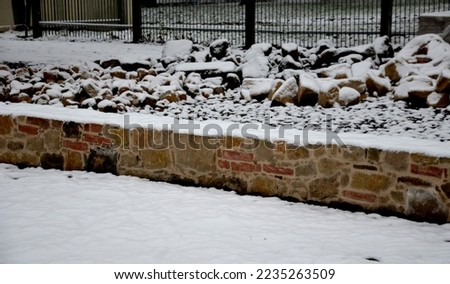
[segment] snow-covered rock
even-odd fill
[[[361,95],[358,91],[352,88],[346,87],[344,87],[339,90],[339,96],[338,101],[340,105],[345,106],[354,105],[359,103]]]
[[[227,51],[230,45],[228,40],[226,39],[219,39],[215,41],[214,41],[210,44],[209,49],[211,56],[217,58],[217,59],[221,59],[225,57],[227,55]]]
[[[366,82],[368,91],[370,95],[380,96],[384,96],[389,92],[391,91],[392,87],[389,79],[383,78],[381,77],[375,72],[371,70],[368,74]]]
[[[275,93],[273,96],[272,101],[275,105],[297,104],[298,100],[298,86],[297,82],[295,78],[290,78],[284,82]]]
[[[436,91],[442,93],[450,93],[450,67],[448,68],[443,69],[437,80],[436,85]]]
[[[295,60],[298,60],[299,56],[299,46],[295,43],[284,43],[286,44],[282,44],[281,50],[282,54],[283,57],[290,56]]]
[[[339,88],[337,82],[334,80],[321,80],[319,81],[320,87],[320,91],[318,99],[318,104],[323,107],[326,108],[334,107],[337,102],[338,102],[340,89]]]
[[[299,105],[304,106],[308,105],[312,106],[316,105],[319,99],[320,89],[320,85],[317,80],[317,78],[310,74],[301,74],[299,80],[299,84],[298,101]]]
[[[242,77],[245,78],[267,78],[269,74],[270,68],[269,62],[267,58],[262,56],[259,56],[252,59],[246,63],[241,66],[240,69],[242,73]]]
[[[272,45],[268,43],[256,43],[258,44],[253,44],[245,53],[244,57],[246,61],[249,61],[257,57],[263,56],[268,56],[272,51]]]
[[[245,79],[244,79],[241,86],[241,90],[246,90],[248,91],[251,98],[255,98],[259,100],[261,100],[268,97],[270,92],[271,92],[272,86],[274,80],[272,79],[261,78],[257,79],[251,78],[247,78]]]

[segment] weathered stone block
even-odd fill
[[[407,191],[405,214],[410,217],[417,220],[434,222],[443,223],[447,222],[448,214],[448,209],[434,190],[433,188],[425,189],[418,189],[412,188]]]
[[[429,182],[418,178],[405,176],[400,176],[402,177],[398,177],[397,181],[400,183],[404,183],[410,185],[419,186],[430,187],[431,185],[431,183]]]
[[[439,162],[439,158],[437,157],[432,157],[421,154],[417,154],[413,153],[411,156],[412,161],[418,164],[425,165],[437,164]]]
[[[216,158],[215,155],[215,151],[203,150],[194,150],[190,149],[188,150],[180,150],[176,149],[173,153],[175,153],[175,165],[181,168],[186,168],[202,172],[208,172],[215,171],[216,167],[215,162]]]
[[[446,183],[445,185],[444,183],[441,187],[442,190],[448,199],[450,199],[450,183]]]
[[[72,170],[84,170],[84,155],[81,153],[72,151],[68,151],[67,154],[65,161],[66,161],[65,170],[71,171]]]
[[[258,176],[250,183],[249,190],[251,193],[260,195],[265,196],[273,196],[278,194],[277,189],[277,182],[272,178],[264,176]]]
[[[56,169],[63,170],[64,168],[64,157],[60,154],[52,154],[46,153],[41,156],[40,163],[41,167],[45,169]]]
[[[66,122],[63,124],[63,128],[64,136],[67,138],[81,138],[82,130],[82,125],[78,123],[72,122]]]
[[[309,185],[309,196],[311,200],[326,201],[324,202],[329,201],[332,199],[336,198],[339,192],[338,188],[339,184],[335,176],[330,178],[320,178],[312,181]]]
[[[9,141],[7,144],[7,148],[12,151],[18,151],[23,149],[24,148],[24,144],[20,141]]]
[[[385,162],[388,166],[390,168],[397,171],[405,171],[408,169],[409,161],[409,153],[403,152],[386,152],[384,159]]]
[[[121,153],[119,156],[119,166],[122,167],[131,167],[129,168],[141,167],[142,165],[142,161],[141,156],[135,153],[131,152],[127,152],[125,153]]]
[[[109,150],[103,149],[91,149],[87,161],[86,166],[86,170],[99,173],[108,173],[117,174],[117,152]]]
[[[317,174],[317,169],[316,165],[314,161],[310,161],[308,162],[300,165],[296,167],[295,171],[295,175],[298,177],[307,176],[313,176]]]
[[[61,147],[61,134],[59,131],[55,130],[48,130],[43,135],[45,143],[45,146],[47,150],[53,152],[58,151]]]
[[[286,155],[287,159],[291,160],[308,159],[310,156],[309,150],[303,147],[301,147],[293,145],[287,145],[286,150]]]
[[[0,135],[6,135],[10,134],[13,128],[13,122],[11,117],[9,116],[0,116]]]
[[[13,164],[17,164],[19,163],[19,159],[17,153],[13,152],[7,152],[0,155],[0,162],[4,163]]]
[[[405,201],[405,194],[404,192],[394,191],[390,193],[391,200],[393,200],[395,204],[402,205],[404,205]]]
[[[380,156],[381,150],[372,148],[368,148],[370,149],[367,149],[367,158],[369,162],[374,162],[376,163],[380,161]]]
[[[361,202],[369,203],[373,203],[377,200],[377,196],[375,194],[360,192],[350,190],[346,190],[343,192],[343,196],[350,199]]]
[[[336,160],[328,158],[323,158],[318,161],[318,169],[320,173],[328,175],[332,175],[337,172],[342,165],[342,163]]]
[[[142,164],[144,168],[154,170],[159,169],[163,169],[169,167],[171,163],[170,152],[169,150],[156,150],[150,149],[148,150],[142,150],[141,152]]]
[[[44,140],[42,138],[38,137],[31,137],[27,139],[26,143],[26,147],[28,150],[37,152],[41,153],[45,152],[44,144]]]
[[[371,173],[355,172],[352,177],[351,183],[351,187],[357,189],[367,190],[373,192],[378,193],[389,188],[392,184],[391,178],[383,175],[375,174]]]
[[[365,149],[357,147],[349,146],[350,147],[343,148],[342,151],[343,158],[350,161],[357,162],[364,161],[365,159]]]

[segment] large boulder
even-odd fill
[[[225,57],[227,54],[228,47],[230,46],[229,41],[226,39],[218,39],[210,44],[209,49],[211,56],[217,58],[217,59],[221,59]]]
[[[310,74],[301,74],[299,80],[298,103],[299,105],[304,106],[308,105],[310,106],[314,106],[318,103],[320,91],[320,85],[317,81],[317,78]]]
[[[239,69],[240,69],[243,78],[267,78],[269,74],[270,69],[270,65],[268,60],[266,57],[260,56],[252,59],[246,63],[242,65]]]
[[[267,98],[272,88],[273,79],[259,78],[247,78],[245,79],[244,79],[241,86],[241,90],[245,90],[248,91],[248,95],[252,98],[260,100]]]

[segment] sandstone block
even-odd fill
[[[407,191],[405,214],[410,217],[417,220],[424,221],[436,222],[441,223],[447,222],[448,214],[448,209],[434,190],[433,188],[425,189],[420,189],[412,188]]]
[[[324,201],[326,202],[337,197],[339,191],[338,189],[339,185],[335,177],[331,177],[333,178],[320,178],[312,181],[309,185],[309,196],[311,200]]]
[[[381,192],[388,189],[392,184],[392,182],[390,178],[386,176],[372,173],[355,172],[352,177],[351,182],[351,187],[357,189],[365,190],[377,193]]]

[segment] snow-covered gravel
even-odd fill
[[[185,187],[130,177],[80,172],[65,172],[35,168],[21,169],[11,165],[0,164],[0,263],[374,263],[450,263],[450,224],[440,225],[414,222],[392,217],[384,217],[374,214],[354,213],[297,203],[291,203],[272,198],[265,198],[239,195],[214,189]]]

